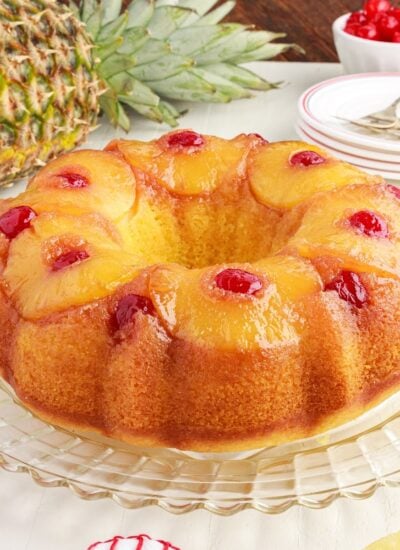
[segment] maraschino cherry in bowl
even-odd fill
[[[338,55],[346,73],[393,72],[400,72],[400,8],[396,7],[390,0],[367,0],[359,11],[344,14],[333,22],[333,35]]]

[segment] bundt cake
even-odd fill
[[[225,451],[255,448],[319,433],[355,417],[400,388],[400,190],[329,156],[325,151],[302,142],[269,143],[255,133],[226,140],[186,130],[170,133],[150,143],[120,140],[111,142],[104,151],[84,150],[66,154],[42,168],[18,197],[0,201],[0,262],[1,266],[0,335],[0,372],[28,407],[52,423],[77,429],[89,429],[135,444],[207,451]]]

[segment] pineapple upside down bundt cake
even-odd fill
[[[41,169],[21,195],[0,202],[1,299],[0,304],[0,372],[27,406],[52,423],[79,429],[90,429],[132,443],[208,451],[236,450],[277,443],[315,434],[351,419],[400,388],[400,190],[329,156],[325,151],[301,142],[268,143],[257,135],[242,135],[230,140],[179,130],[152,142],[114,141],[103,151],[87,150],[66,154]]]

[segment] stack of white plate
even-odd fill
[[[299,100],[299,115],[296,130],[301,139],[325,148],[334,156],[359,167],[372,174],[379,174],[388,180],[400,181],[400,137],[385,133],[375,133],[352,125],[346,120],[359,118],[384,109],[400,97],[400,73],[373,73],[343,76],[317,84],[305,92]]]

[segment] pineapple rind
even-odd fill
[[[67,8],[52,0],[11,0],[0,7],[0,185],[8,184],[16,178],[30,174],[40,164],[83,141],[96,121],[99,109],[98,100],[100,88],[94,67],[91,41],[82,25]]]
[[[17,146],[0,149],[0,185],[9,186],[17,177],[21,178],[29,175],[42,166],[49,160],[56,157],[59,153],[73,149],[75,145],[82,140],[79,129],[57,135],[55,138],[40,143],[40,145],[34,143],[30,146],[26,146],[21,150]]]

